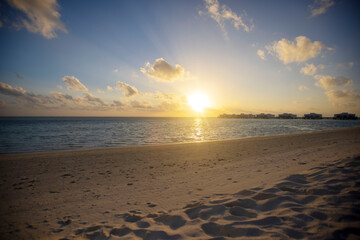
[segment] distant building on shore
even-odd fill
[[[282,119],[296,119],[297,117],[297,115],[289,113],[282,113],[284,114],[279,114],[279,118]]]
[[[239,114],[221,114],[217,117],[220,118],[230,118],[251,119],[297,119],[297,115],[296,114],[288,113],[279,114],[277,118],[274,114],[259,113],[261,114],[249,114],[241,113]],[[359,118],[354,114],[350,114],[346,112],[342,112],[344,113],[334,114],[334,117],[331,119],[343,120],[354,120]],[[314,113],[310,113],[308,114],[304,114],[304,116],[298,118],[309,119],[330,119],[332,118],[330,117],[323,117],[322,114]]]
[[[304,119],[322,119],[322,114],[312,113],[308,113],[310,114],[304,114]]]
[[[256,117],[255,115],[251,114],[246,114],[243,113],[239,114],[222,114],[217,117],[222,118],[237,118],[252,119]]]
[[[256,118],[267,119],[275,118],[275,115],[274,114],[270,114],[260,113],[261,114],[257,114],[256,117]]]
[[[273,114],[269,114],[261,113],[256,115],[252,114],[246,114],[243,113],[239,114],[222,114],[217,117],[222,118],[234,118],[251,119],[257,119],[255,118],[264,119],[268,119],[275,118],[275,115]]]
[[[240,118],[247,118],[252,119],[250,118],[255,118],[255,115],[251,114],[246,114],[242,113],[238,115],[236,115]]]
[[[339,120],[356,120],[357,118],[358,117],[354,114],[350,114],[346,112],[342,112],[344,113],[334,114],[334,119]]]
[[[217,117],[220,118],[232,118],[251,119],[273,119],[277,117],[273,114],[267,114],[263,113],[257,114],[248,114],[243,113],[239,114],[221,114]],[[285,114],[280,114],[278,118],[289,119],[293,119],[297,118],[297,115],[288,113],[283,113]]]

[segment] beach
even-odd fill
[[[232,239],[236,238],[265,239],[360,239],[360,127],[285,135],[192,143],[143,146],[0,156],[1,239]]]

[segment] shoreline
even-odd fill
[[[224,233],[234,237],[240,236],[270,238],[269,227],[278,233],[276,240],[288,237],[300,238],[309,232],[319,230],[323,234],[336,231],[341,227],[352,227],[360,221],[356,213],[345,213],[354,202],[340,202],[337,206],[332,203],[333,194],[351,199],[351,192],[356,192],[360,186],[358,168],[356,164],[360,161],[360,127],[282,135],[254,137],[231,140],[220,140],[197,143],[183,143],[103,149],[0,156],[0,199],[2,203],[0,207],[0,233],[6,239],[91,239],[112,237],[116,239],[145,239],[151,236],[155,239],[201,239],[215,237],[229,238]],[[297,228],[291,223],[282,219],[298,219],[300,213],[313,220],[294,220],[302,222]],[[230,203],[240,198],[253,205],[247,207]],[[284,215],[281,219],[271,218],[275,221],[261,226],[269,215],[274,216]],[[330,221],[349,215],[353,221],[347,220],[336,224]],[[337,216],[334,212],[344,212],[345,216]],[[332,226],[327,228],[323,224],[327,222]],[[250,194],[239,196],[239,192]],[[252,228],[242,227],[245,223]],[[314,206],[318,206],[319,210],[315,211]],[[303,212],[295,212],[301,208]],[[324,226],[320,230],[316,226]],[[352,176],[352,181],[346,178]]]
[[[229,141],[240,141],[246,139],[252,139],[273,138],[281,136],[286,136],[308,134],[323,132],[329,132],[341,130],[354,129],[360,128],[360,126],[356,126],[354,127],[350,127],[330,129],[320,130],[292,133],[287,133],[274,135],[254,136],[250,136],[239,138],[220,139],[214,140],[207,140],[196,142],[174,142],[166,143],[152,144],[132,145],[128,145],[109,147],[93,148],[73,149],[55,150],[51,151],[35,152],[13,153],[8,153],[0,154],[0,162],[2,158],[14,156],[40,155],[58,154],[65,153],[72,153],[92,151],[103,151],[130,148],[128,149],[137,148],[148,147],[161,146],[191,144],[196,144],[216,142]]]

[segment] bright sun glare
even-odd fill
[[[193,110],[197,112],[202,113],[205,108],[210,107],[210,102],[208,98],[205,94],[201,93],[195,93],[191,95],[190,95],[187,97],[189,105],[193,108]]]

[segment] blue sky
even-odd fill
[[[291,112],[300,115],[310,112],[317,112],[330,116],[335,113],[346,111],[360,114],[359,46],[360,38],[359,3],[355,1],[320,0],[316,1],[238,1],[231,0],[153,1],[96,1],[8,0],[0,4],[0,114],[4,116],[20,115],[63,116],[195,116],[199,114],[192,109],[187,100],[188,95],[200,92],[208,97],[211,104],[201,113],[206,116],[216,116],[221,113],[274,113]]]

